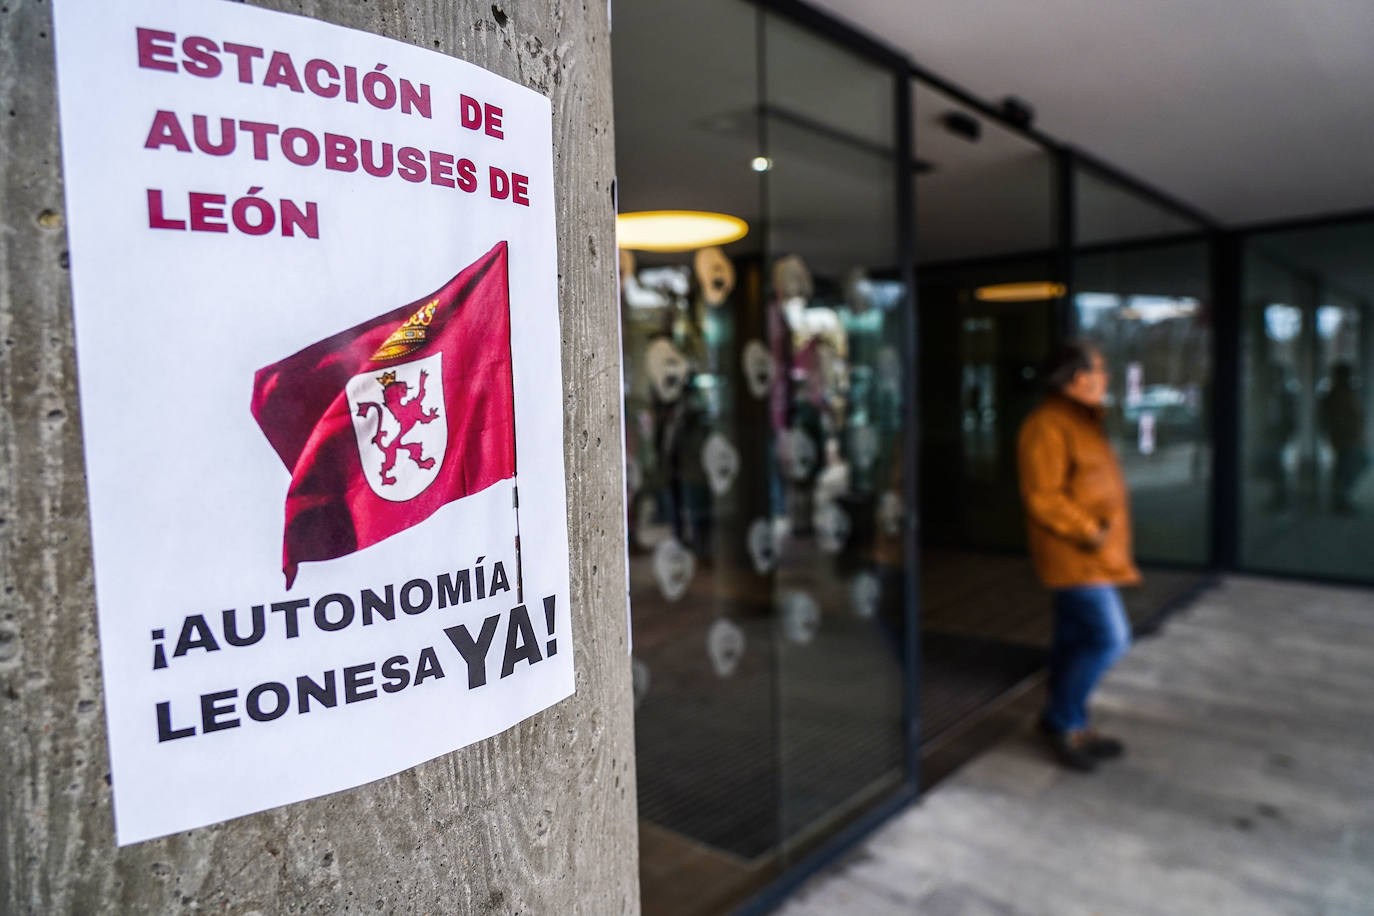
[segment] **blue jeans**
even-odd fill
[[[1091,585],[1053,591],[1055,621],[1049,673],[1049,699],[1043,718],[1044,726],[1055,732],[1076,731],[1087,726],[1087,698],[1106,671],[1125,653],[1131,642],[1131,632],[1119,591],[1112,585]]]

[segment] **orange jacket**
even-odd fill
[[[1018,448],[1020,486],[1027,517],[1029,550],[1038,576],[1048,588],[1063,588],[1093,584],[1135,584],[1141,579],[1132,557],[1129,499],[1121,470],[1102,427],[1101,412],[1059,395],[1052,395],[1031,413],[1020,430]]]

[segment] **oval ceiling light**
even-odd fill
[[[1044,281],[1007,283],[985,286],[975,289],[974,296],[978,301],[993,302],[1025,302],[1046,300],[1062,297],[1066,291],[1065,284]]]
[[[744,237],[749,231],[748,224],[739,218],[725,214],[702,211],[667,210],[624,213],[617,216],[617,246],[626,249],[659,252],[679,252],[732,242]]]

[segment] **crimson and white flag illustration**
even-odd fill
[[[507,245],[503,241],[432,294],[325,339],[256,372],[252,402],[252,415],[292,476],[286,496],[282,564],[289,589],[302,562],[328,560],[364,549],[427,519],[441,507],[516,475]]]

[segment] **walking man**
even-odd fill
[[[1047,379],[1049,394],[1024,422],[1019,435],[1018,454],[1020,485],[1027,518],[1030,555],[1039,578],[1052,592],[1055,618],[1047,704],[1040,724],[1058,760],[1071,769],[1088,772],[1103,760],[1119,756],[1124,750],[1122,743],[1097,732],[1088,725],[1087,698],[1103,675],[1130,645],[1130,628],[1117,586],[1138,583],[1141,577],[1132,559],[1128,496],[1121,470],[1102,427],[1108,375],[1102,353],[1080,342],[1063,345],[1050,364]]]

